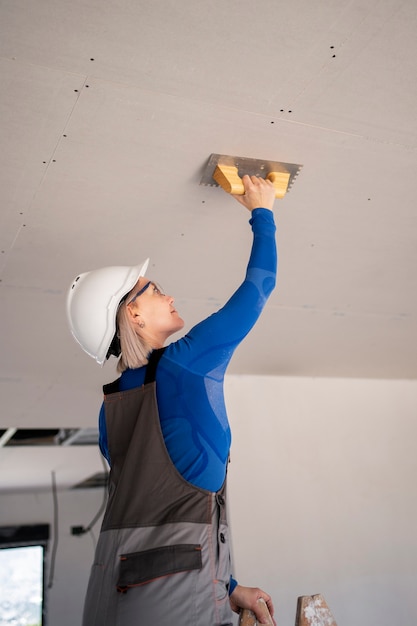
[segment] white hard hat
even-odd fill
[[[110,345],[116,332],[116,316],[119,304],[123,297],[129,293],[140,277],[145,275],[149,262],[148,258],[142,263],[136,266],[115,266],[102,268],[81,274],[74,279],[67,296],[67,315],[71,331],[74,337],[86,353],[94,358],[100,366],[105,362]]]

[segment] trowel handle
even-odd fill
[[[213,174],[213,178],[226,192],[237,195],[243,195],[245,192],[243,182],[238,173],[238,170],[236,166],[218,164]],[[287,191],[290,177],[290,174],[285,172],[271,172],[265,177],[272,182],[275,189],[275,197],[280,199],[284,197]]]
[[[223,165],[217,165],[212,178],[216,181],[218,185],[222,187],[226,192],[237,195],[243,195],[245,191],[242,179],[239,176],[237,167],[233,166]]]
[[[285,172],[270,172],[265,178],[273,183],[275,190],[275,197],[282,199],[285,195],[289,184],[290,174]]]

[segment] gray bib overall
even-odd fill
[[[169,457],[160,427],[155,388],[155,372],[162,350],[152,352],[144,385],[127,391],[117,392],[117,381],[105,387],[105,413],[110,456],[112,461],[109,483],[109,497],[92,568],[84,607],[83,626],[232,626],[232,619],[228,591],[231,570],[228,531],[225,502],[225,483],[219,492],[213,493],[193,486],[180,475]]]

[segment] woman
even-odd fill
[[[226,515],[226,473],[231,439],[223,395],[224,373],[235,349],[254,325],[275,285],[276,269],[275,227],[272,212],[275,196],[273,184],[261,178],[244,176],[245,194],[235,198],[252,213],[250,221],[254,238],[245,280],[222,309],[194,327],[183,338],[164,347],[169,336],[183,328],[184,323],[175,308],[173,298],[163,294],[156,284],[144,277],[148,262],[133,268],[106,268],[77,276],[68,294],[68,316],[72,332],[85,351],[102,364],[110,354],[120,356],[118,368],[122,375],[118,380],[104,387],[105,398],[100,415],[100,448],[110,465],[109,496],[90,578],[84,611],[84,626],[173,626],[228,626],[232,624],[232,612],[247,608],[253,610],[261,623],[268,623],[258,599],[264,599],[272,616],[274,610],[271,597],[260,589],[241,586],[231,576],[229,537]]]

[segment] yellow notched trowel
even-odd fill
[[[272,181],[276,191],[276,198],[283,198],[292,185],[302,166],[298,164],[294,164],[275,161],[216,154],[212,154],[209,159],[204,170],[200,183],[201,185],[218,186],[222,187],[226,192],[233,194],[240,195],[244,195],[244,189],[242,178],[245,174],[252,176],[258,176]]]

